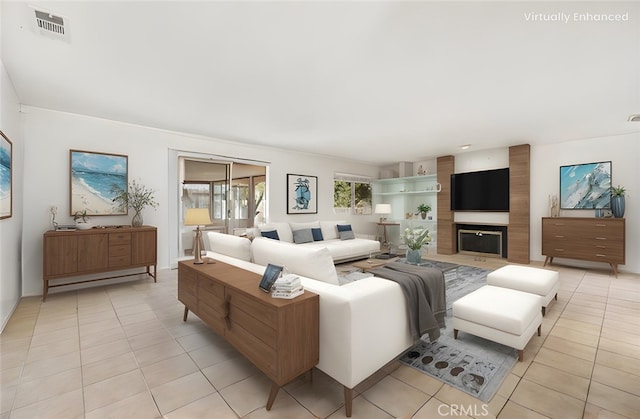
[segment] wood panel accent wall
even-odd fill
[[[450,155],[437,158],[437,182],[441,184],[442,189],[437,196],[437,253],[448,255],[457,253],[455,246],[455,232],[454,213],[451,209],[451,175],[454,174],[455,162],[455,157]]]
[[[520,263],[526,264],[530,263],[530,145],[528,144],[509,147],[509,173],[510,191],[508,235],[508,243],[507,258],[509,262]]]

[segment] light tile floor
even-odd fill
[[[281,390],[270,413],[264,409],[270,386],[267,378],[229,345],[191,314],[187,323],[182,322],[183,305],[176,300],[177,271],[160,270],[157,284],[147,279],[121,284],[51,294],[45,304],[38,297],[23,298],[0,337],[1,396],[0,418],[161,418],[235,418],[239,417],[310,418],[344,418],[342,386],[317,370],[312,381],[296,380]],[[486,404],[432,378],[395,362],[389,365],[357,387],[353,417],[372,418],[412,417],[585,418],[640,418],[640,276],[621,273],[617,279],[605,268],[589,270],[553,265],[560,273],[561,287],[558,301],[551,305],[543,322],[542,337],[535,336],[526,348],[524,362],[517,363],[494,398]],[[441,260],[494,269],[506,264],[504,260],[480,259],[463,255],[433,257]]]

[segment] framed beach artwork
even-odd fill
[[[128,183],[128,157],[123,155],[77,150],[70,150],[70,215],[85,211],[88,216],[103,215],[127,215],[127,209],[119,210],[112,200],[115,195],[114,186],[127,191]]]
[[[12,171],[12,143],[1,130],[0,133],[0,219],[10,218],[12,215]]]
[[[611,173],[612,165],[611,161],[600,162],[561,166],[560,169],[560,209],[601,209],[610,208],[611,192]]]
[[[313,214],[317,213],[317,177],[313,176],[293,174],[287,174],[287,214]]]

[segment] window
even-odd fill
[[[337,174],[334,175],[334,209],[336,213],[349,213],[365,215],[372,214],[372,196],[370,178],[362,176],[346,174]]]

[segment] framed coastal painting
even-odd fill
[[[601,209],[610,208],[611,192],[611,175],[612,165],[611,161],[605,161],[601,162],[589,163],[561,166],[560,169],[560,209]]]
[[[317,177],[313,176],[293,174],[287,174],[287,214],[313,214],[317,213],[318,204],[317,201]]]
[[[10,218],[12,215],[12,169],[12,143],[4,133],[0,130],[0,219]]]
[[[119,210],[112,200],[115,195],[114,189],[120,188],[127,191],[128,183],[128,157],[123,155],[77,150],[70,150],[70,215],[85,211],[88,216],[103,215],[127,215],[127,209]]]

